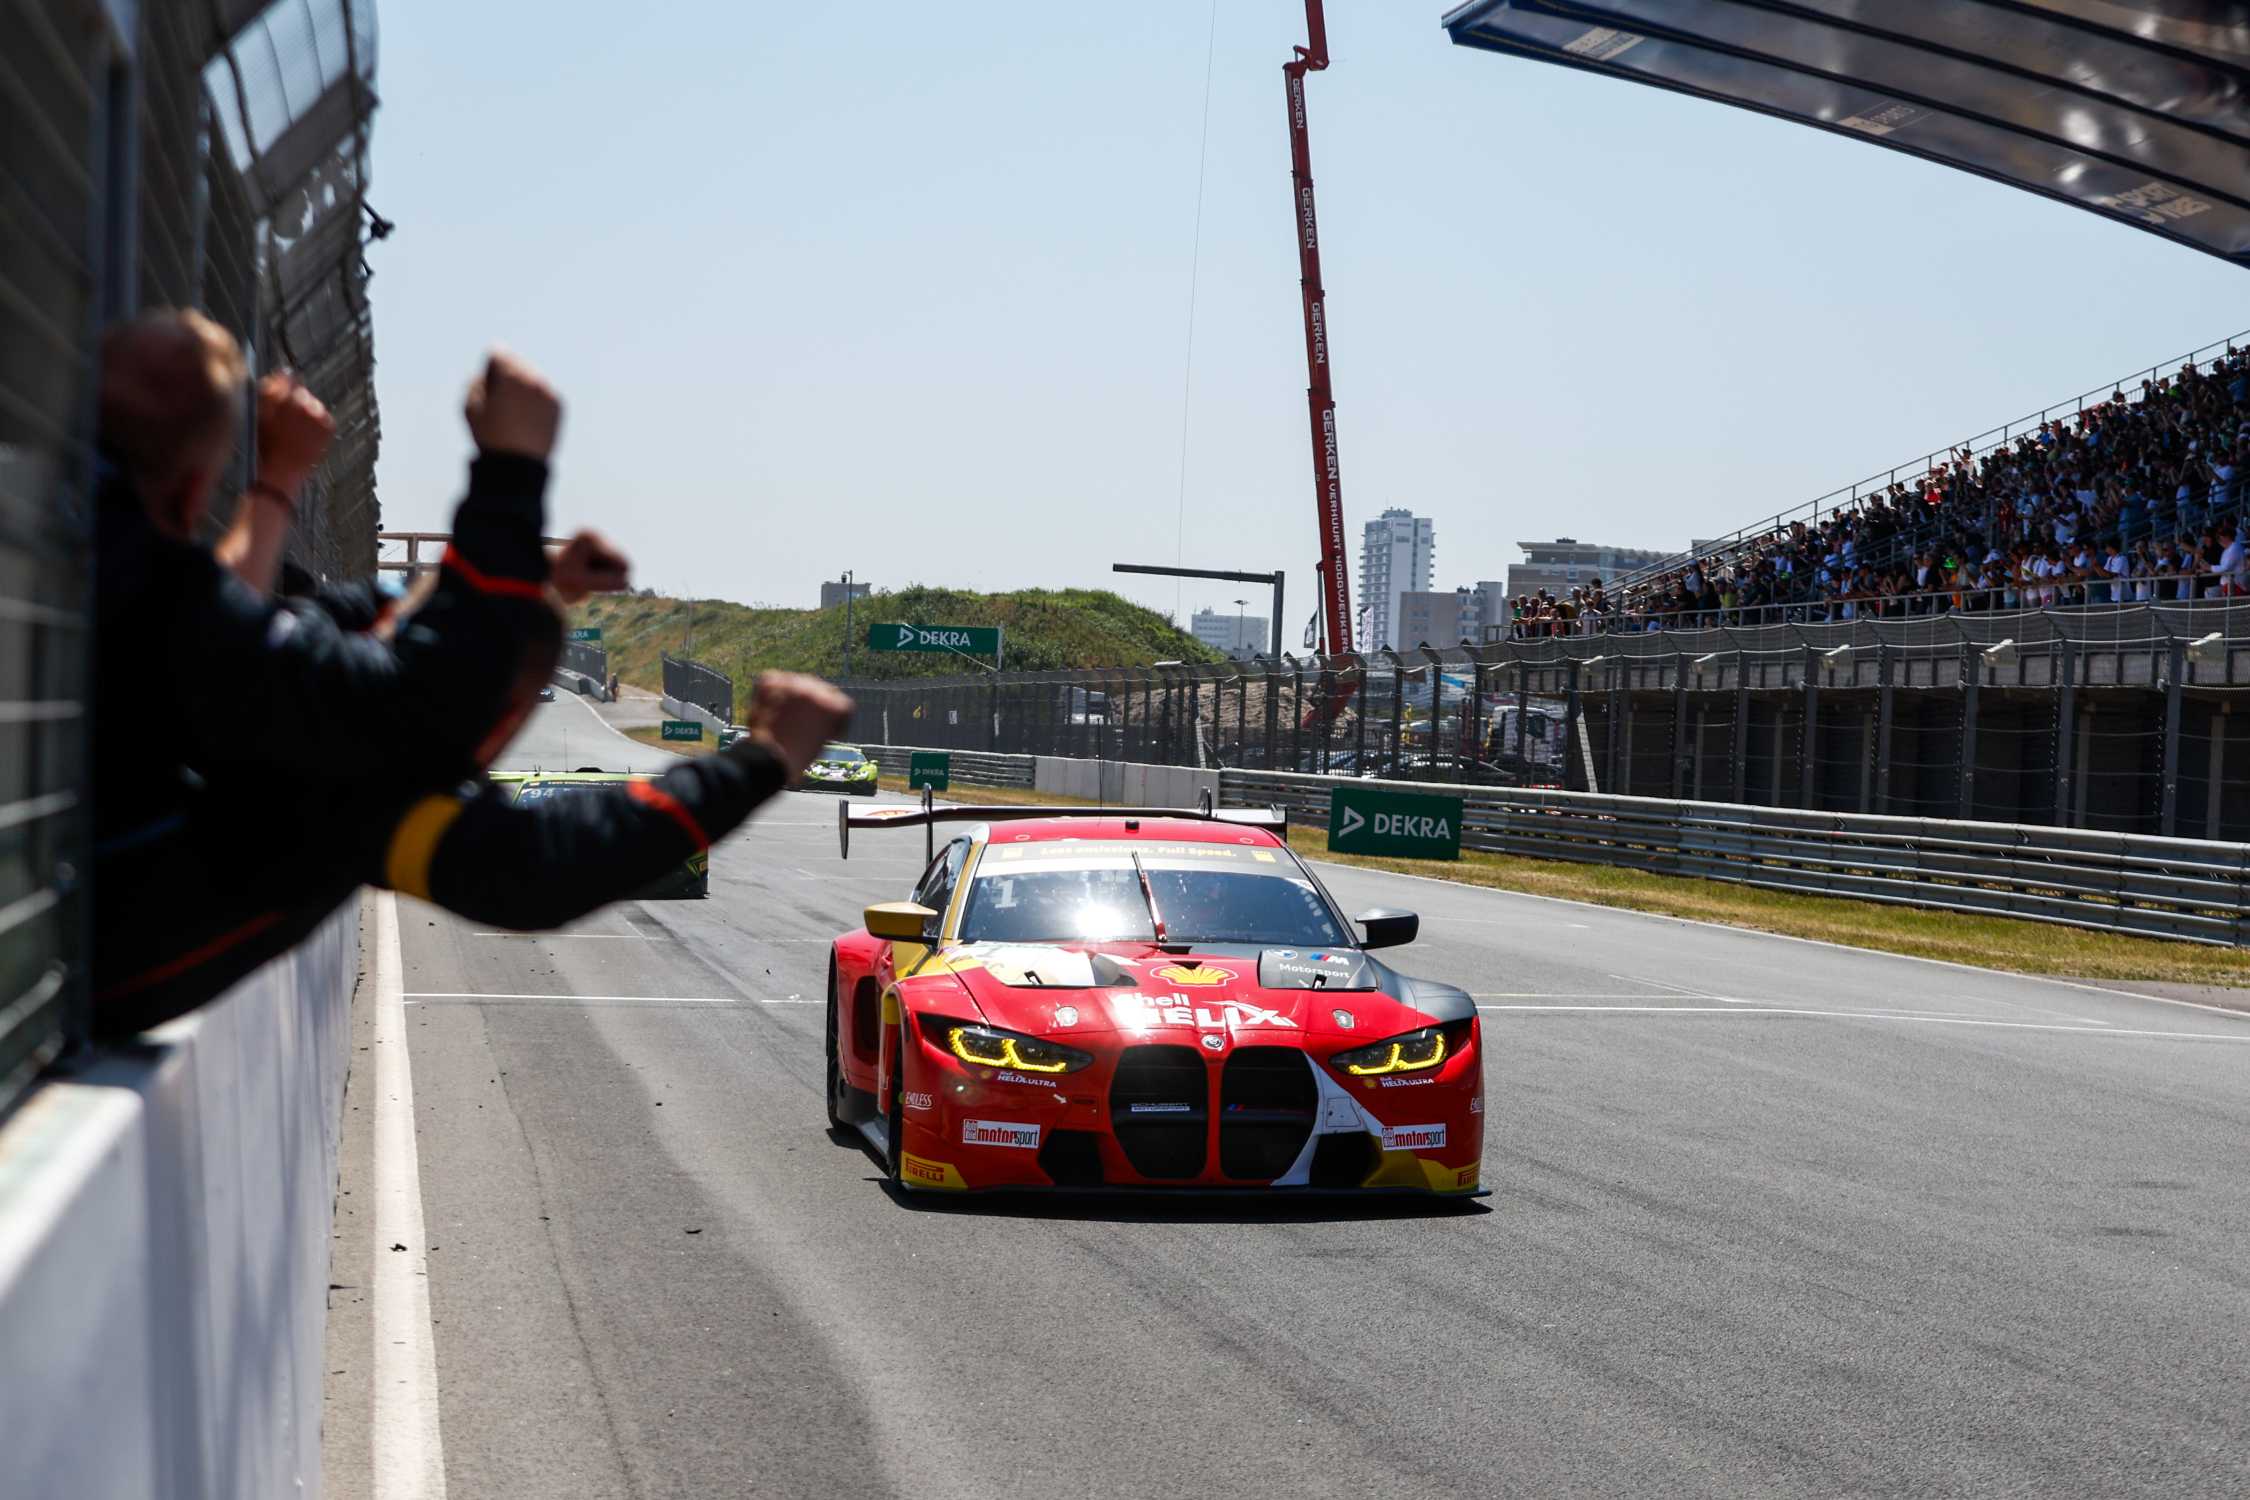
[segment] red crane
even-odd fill
[[[1322,0],[1307,0],[1308,45],[1294,48],[1295,57],[1284,66],[1291,143],[1292,181],[1295,197],[1308,374],[1307,393],[1320,541],[1318,576],[1323,653],[1334,654],[1353,650],[1335,406],[1332,389],[1304,84],[1306,75],[1329,67]]]

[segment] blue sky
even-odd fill
[[[1209,3],[1092,6],[989,0],[956,8],[739,3],[472,5],[383,0],[372,203],[400,228],[372,250],[386,527],[441,527],[460,486],[459,392],[483,345],[505,341],[549,370],[570,402],[551,502],[554,529],[601,525],[632,551],[639,583],[707,597],[806,606],[845,567],[881,586],[1111,586],[1160,608],[1232,607],[1242,588],[1111,576],[1115,559],[1290,571],[1291,636],[1312,607],[1316,539],[1280,65],[1304,31],[1301,0],[1221,0],[1217,13],[1182,508],[1182,406]],[[1349,531],[1391,504],[1436,517],[1439,587],[1502,575],[1522,537],[1670,546],[1735,526],[2250,325],[2250,286],[2226,264],[2004,187],[1774,120],[1450,46],[1436,4],[1338,0],[1329,7],[1333,69],[1309,83]]]

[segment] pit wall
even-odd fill
[[[307,941],[205,1008],[32,1093],[0,1127],[0,1412],[6,1495],[216,1500],[321,1494],[320,1425],[329,1252],[359,936],[356,900]]]

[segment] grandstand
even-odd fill
[[[1778,6],[1755,0],[1469,0],[1443,21],[1455,44],[1675,92],[1795,122],[2019,187],[2240,265],[2250,264],[2250,115],[2241,65],[2250,37],[2239,6],[2182,0],[2153,11],[2068,0],[2032,5],[1964,0],[1942,6]],[[1711,626],[1825,623],[2011,610],[2194,603],[2250,593],[2237,469],[2250,450],[2244,425],[2250,358],[2229,340],[2216,358],[2147,377],[2019,431],[2014,425],[1932,458],[1925,469],[1733,537],[1664,571],[1618,581],[1588,604],[1522,609],[1507,631],[1517,637]]]
[[[1578,633],[1901,618],[1958,612],[2196,601],[2250,595],[2250,568],[2241,539],[2250,479],[2237,473],[2250,454],[2250,352],[2229,339],[2217,358],[2142,378],[2136,392],[2119,385],[2092,403],[1950,449],[1920,472],[1880,482],[1843,503],[1740,532],[1670,566],[1615,581],[1607,613],[1581,615]]]

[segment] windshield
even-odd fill
[[[988,849],[970,889],[958,938],[966,942],[1154,941],[1157,935],[1148,897],[1153,896],[1167,942],[1212,942],[1338,948],[1350,943],[1322,896],[1292,857],[1276,849],[1220,844],[1135,845],[1119,842],[1061,841],[1045,845],[997,845]]]
[[[518,803],[527,803],[596,791],[601,784],[576,782],[533,782],[522,786],[517,796]]]
[[[854,747],[838,745],[827,745],[822,751],[819,759],[826,761],[835,761],[855,763],[863,762],[866,758],[861,751]]]

